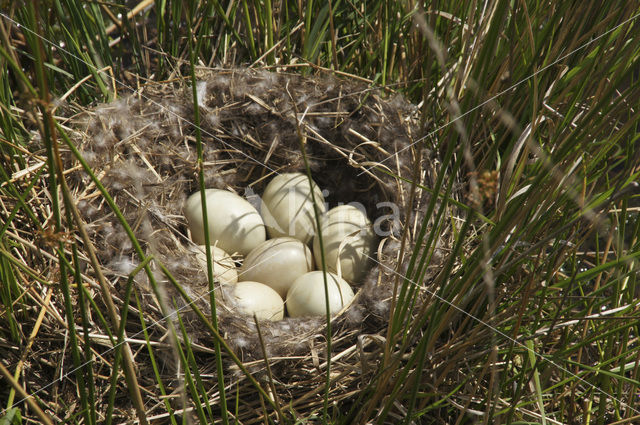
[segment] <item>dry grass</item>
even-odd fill
[[[404,2],[257,2],[143,1],[129,14],[118,4],[52,0],[49,14],[42,16],[36,2],[12,3],[0,12],[0,163],[0,373],[13,389],[0,385],[1,416],[15,423],[45,421],[79,423],[153,421],[304,423],[635,423],[638,387],[637,263],[640,229],[637,203],[639,110],[637,9],[622,1],[607,4],[533,1],[431,2],[423,9]],[[375,216],[375,202],[389,199],[400,204],[400,226],[382,243],[356,302],[332,322],[292,319],[260,326],[230,313],[233,306],[221,300],[217,315],[208,315],[210,298],[187,302],[210,291],[206,277],[187,256],[189,244],[181,209],[182,199],[202,186],[228,187],[242,195],[259,194],[274,172],[306,169],[307,161],[318,183],[332,191],[330,202],[358,200]],[[203,147],[206,178],[199,182],[199,147]],[[202,102],[196,109],[189,88],[192,80]],[[419,109],[392,95],[398,87]],[[251,63],[256,69],[246,72],[234,67]],[[221,62],[234,69],[208,69]]]
[[[405,243],[411,244],[430,195],[419,189],[411,202],[411,179],[430,186],[435,164],[426,151],[417,151],[412,144],[420,135],[415,108],[398,97],[385,101],[375,90],[356,82],[328,76],[305,78],[290,74],[255,70],[214,70],[200,73],[199,94],[205,165],[206,186],[233,190],[243,196],[259,194],[269,178],[279,172],[304,171],[296,126],[301,128],[314,179],[329,192],[328,204],[359,202],[365,206],[372,221],[391,216],[390,210],[377,208],[378,202],[390,202],[399,207],[400,215],[377,224],[390,235],[382,238],[370,271],[360,284],[356,300],[332,321],[331,402],[349,407],[363,386],[371,382],[383,352],[396,271],[408,266],[398,265],[400,241],[404,230],[408,231]],[[144,399],[150,419],[167,410],[157,389],[146,345],[160,364],[161,376],[175,410],[180,412],[184,370],[170,328],[182,320],[190,341],[196,367],[212,407],[219,397],[211,355],[213,337],[180,293],[187,294],[202,311],[210,312],[207,276],[190,253],[182,205],[187,196],[198,189],[196,150],[189,88],[181,83],[148,85],[135,94],[92,109],[79,111],[67,122],[82,156],[107,190],[126,219],[151,262],[152,278],[142,272],[136,251],[117,215],[105,204],[104,197],[70,152],[65,152],[67,178],[119,310],[123,309],[127,280],[135,269],[135,292],[139,293],[141,312],[133,305],[128,315],[125,338],[134,353]],[[322,318],[302,318],[258,323],[262,341],[258,337],[258,327],[251,317],[238,316],[230,300],[218,298],[218,328],[232,350],[264,388],[277,394],[277,403],[291,415],[309,416],[322,409],[326,368],[326,324]],[[227,391],[242,401],[235,415],[243,424],[261,422],[265,414],[255,388],[225,353]],[[94,347],[96,370],[112,368],[113,345],[103,323],[90,313],[90,340]],[[92,269],[87,267],[83,281],[97,312],[105,310]],[[62,300],[52,300],[49,307],[59,311],[60,321],[48,324],[42,331],[54,334],[64,329]],[[96,376],[97,392],[108,392],[108,379]],[[116,416],[124,419],[134,412],[119,402]],[[442,268],[436,259],[431,265],[424,285]],[[25,227],[25,247],[41,246]],[[54,267],[44,271],[46,262],[38,261],[32,267],[50,274]],[[138,315],[145,320],[149,337],[145,340]],[[82,251],[76,253],[79,263],[91,262]],[[438,259],[450,244],[443,236]],[[381,167],[389,173],[372,174],[372,167]],[[59,351],[51,357],[63,360],[65,352]],[[162,262],[172,277],[163,276]],[[40,397],[53,397],[46,388]],[[55,242],[63,235],[48,235]],[[115,397],[125,396],[122,387]],[[57,280],[49,274],[42,280]],[[42,382],[48,382],[42,369]]]

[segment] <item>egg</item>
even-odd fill
[[[259,213],[249,202],[232,192],[219,189],[205,189],[205,196],[207,209],[210,244],[215,244],[225,251],[232,254],[237,252],[243,255],[247,254],[266,239],[266,234],[263,220]],[[201,195],[199,191],[189,197],[185,204],[184,211],[191,233],[192,240],[199,245],[205,244],[204,228],[201,204]]]
[[[255,315],[260,320],[270,320],[274,321],[283,319],[284,315],[284,304],[283,300],[277,292],[268,286],[259,282],[245,281],[233,285],[231,292],[232,300],[240,313],[248,315]]]
[[[285,236],[290,236],[300,240],[307,245],[315,234],[316,224],[311,188],[308,177],[300,173],[283,173],[273,178],[266,187],[262,197],[261,212],[270,238]],[[325,210],[324,197],[319,187],[314,182],[313,187],[315,199],[320,214],[324,214]]]
[[[234,261],[229,254],[216,246],[211,246],[211,254],[213,261],[213,270],[214,276],[222,284],[234,284],[238,282],[238,273]],[[207,267],[206,246],[201,245],[194,249],[195,257],[204,272],[207,273]]]
[[[365,272],[368,258],[371,254],[375,236],[370,222],[363,211],[351,205],[341,205],[328,211],[321,223],[321,229],[327,269],[332,272],[337,272],[339,260],[342,278],[350,282],[354,282],[360,279]],[[316,234],[313,244],[313,252],[317,265],[321,267],[321,253],[319,239]],[[340,245],[344,243],[340,250]]]
[[[293,283],[287,294],[286,303],[288,315],[292,317],[315,316],[326,316],[326,305],[324,280],[322,271],[312,271],[297,278]],[[333,273],[327,272],[327,283],[330,313],[334,314],[339,311],[353,299],[354,294],[348,283]]]
[[[281,297],[285,297],[289,288],[295,279],[313,269],[313,257],[308,247],[299,240],[288,237],[282,237],[265,241],[259,245],[247,255],[239,272],[239,280],[245,280],[261,282],[276,290]]]

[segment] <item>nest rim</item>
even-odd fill
[[[136,199],[136,190],[144,192],[145,188],[166,185],[162,178],[166,173],[166,162],[154,168],[151,164],[151,158],[145,158],[145,148],[151,145],[125,145],[141,135],[139,131],[108,127],[114,124],[102,108],[116,110],[115,116],[124,112],[134,117],[140,111],[140,92],[120,100],[118,104],[107,104],[86,112],[92,116],[82,121],[85,125],[79,127],[79,141],[82,151],[102,179],[108,180],[107,188],[115,192],[126,211],[131,209],[130,202],[139,207],[144,205],[146,214],[169,229],[167,240],[172,241],[178,249],[176,257],[181,258],[193,244],[189,239],[185,221],[178,217],[176,213],[179,208],[172,208],[167,211],[155,211],[156,205],[145,204],[144,199]],[[310,361],[317,368],[323,365],[320,352],[326,349],[327,318],[323,317],[297,318],[286,318],[274,328],[268,323],[235,320],[233,310],[223,303],[217,303],[216,310],[220,332],[223,338],[228,339],[234,331],[242,335],[229,345],[245,364],[254,367],[254,372],[262,376],[265,372],[263,361],[267,358],[275,363]],[[210,113],[215,112],[214,117],[203,117],[203,127],[212,135],[211,139],[235,140],[238,144],[210,150],[204,154],[216,155],[216,160],[204,163],[217,167],[220,172],[217,180],[208,182],[207,187],[230,189],[240,195],[243,187],[245,196],[259,193],[274,173],[300,171],[304,173],[306,169],[300,158],[287,151],[278,150],[287,144],[282,140],[273,139],[268,143],[256,144],[255,133],[244,134],[241,141],[234,132],[236,123],[225,129],[224,107],[230,108],[227,103],[221,107],[205,99],[200,107]],[[354,347],[360,343],[359,350],[363,350],[360,339],[364,338],[366,344],[376,344],[376,335],[382,338],[386,328],[393,289],[391,276],[403,267],[392,254],[399,251],[402,229],[390,228],[390,234],[378,239],[375,251],[375,258],[389,270],[382,270],[379,266],[373,265],[359,287],[354,287],[355,296],[351,302],[330,318],[334,351],[340,348],[344,341],[348,339],[348,354],[343,354],[342,359],[358,357]],[[408,119],[394,121],[410,129],[403,129],[405,138],[412,138],[401,145],[395,144],[395,151],[371,137],[376,131],[364,126],[369,133],[356,126],[345,131],[353,137],[353,149],[347,153],[344,147],[332,143],[311,125],[307,127],[309,138],[305,144],[325,145],[335,156],[329,159],[335,163],[341,162],[352,170],[356,170],[355,164],[367,170],[364,174],[374,175],[368,170],[374,166],[374,161],[362,162],[367,159],[365,152],[376,152],[380,155],[394,157],[394,161],[384,165],[390,173],[397,172],[402,177],[411,177],[408,173],[415,172],[407,166],[414,160],[415,151],[407,146],[419,135],[416,122]],[[392,109],[399,105],[404,112],[411,111],[414,118],[417,111],[413,106],[396,99],[388,100],[378,96],[371,88],[360,84],[324,76],[317,80],[306,79],[294,74],[276,74],[261,70],[235,70],[209,71],[200,75],[201,81],[218,81],[213,85],[217,87],[234,79],[247,79],[258,85],[264,84],[264,80],[271,84],[286,81],[287,90],[291,89],[291,81],[299,82],[303,88],[315,84],[322,86],[324,92],[315,96],[352,90],[364,95],[385,113],[384,108]],[[192,113],[191,107],[185,100],[185,86],[175,87],[155,86],[144,88],[145,96],[150,96],[159,104],[173,109],[156,128],[153,123],[143,127],[143,131],[153,130],[157,135],[163,132],[162,123],[171,122],[173,118]],[[113,229],[105,215],[101,214],[95,203],[95,196],[81,185],[88,180],[81,177],[76,180],[76,190],[83,215],[91,227],[95,227],[94,240],[105,234],[105,229],[97,229],[96,223],[106,222],[107,232]],[[363,194],[371,193],[371,188],[377,185],[394,193],[391,199],[400,204],[403,215],[411,186],[397,176],[386,180],[375,177],[364,187],[359,187]],[[135,266],[136,260],[125,242],[120,240],[119,250],[129,252],[125,255],[120,254],[120,259],[103,257],[101,260],[115,280],[126,278],[127,272]],[[181,156],[175,149],[183,146],[192,155],[195,141],[193,134],[184,131],[177,120],[174,128],[166,131],[167,137],[181,140],[159,155],[176,158]],[[241,105],[259,116],[266,114],[284,120],[288,116],[283,113],[277,114],[268,108],[270,104],[252,96],[241,96],[235,93],[234,105]],[[253,144],[263,155],[263,162],[277,165],[266,170],[245,157],[237,158],[230,157],[231,152],[237,152]],[[180,206],[197,185],[195,177],[188,183],[182,182],[180,190],[163,192],[165,199],[173,191],[178,193],[173,199]],[[161,301],[148,299],[146,304],[155,319],[163,320]],[[400,225],[416,228],[421,217],[419,208],[410,216],[402,216]],[[361,107],[357,107],[349,114],[317,115],[315,119],[324,119],[330,126],[337,121],[337,116],[354,116]],[[136,177],[131,185],[123,182],[122,172],[128,167],[136,172],[129,172]],[[192,161],[190,166],[184,165],[181,176],[196,176],[197,168]],[[311,171],[318,169],[321,158],[312,151],[309,160]],[[91,138],[96,132],[105,135],[111,134],[112,140],[105,140],[102,146]],[[294,334],[296,339],[283,350],[277,346],[279,341]],[[195,328],[189,336],[197,346],[204,337]],[[235,180],[228,177],[243,166],[249,172]],[[138,284],[147,291],[147,297],[152,298],[149,282],[142,279]],[[133,220],[134,228],[144,230],[146,219]],[[276,370],[280,375],[296,374],[283,365]],[[185,266],[171,260],[166,262],[172,271]],[[110,162],[114,158],[121,162],[99,164],[106,152]],[[380,289],[385,276],[388,281],[383,290],[372,296],[372,289]],[[146,240],[148,252],[154,253],[153,241]],[[332,177],[318,180],[312,175],[320,187]],[[259,329],[265,341],[261,345],[256,333]],[[134,164],[127,160],[127,155],[137,156]],[[337,194],[329,201],[334,203],[344,195]],[[241,375],[229,361],[229,367],[242,379]],[[233,88],[230,84],[228,96],[234,98]],[[375,201],[390,199],[379,194]],[[372,222],[374,218],[369,214],[370,204],[365,207]],[[429,163],[426,159],[419,157],[421,164]],[[187,315],[186,321],[190,323],[194,320]],[[95,117],[102,122],[96,127]],[[110,243],[117,245],[118,241],[114,239]],[[410,243],[410,236],[404,243]],[[398,153],[401,148],[405,155]]]

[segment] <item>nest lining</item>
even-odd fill
[[[350,346],[360,334],[376,334],[385,328],[398,258],[399,239],[405,224],[413,229],[422,218],[421,209],[427,199],[426,193],[419,193],[411,215],[403,215],[410,190],[407,183],[390,175],[395,174],[410,180],[415,172],[411,168],[417,161],[421,183],[429,186],[433,166],[425,152],[420,158],[411,143],[418,138],[416,108],[398,96],[386,101],[374,90],[360,84],[328,77],[303,78],[299,76],[251,70],[230,70],[204,73],[196,86],[200,110],[206,187],[232,190],[252,201],[276,173],[305,170],[297,129],[302,132],[313,178],[321,188],[330,191],[326,199],[330,207],[355,201],[363,205],[371,221],[387,234],[380,239],[377,256],[366,276],[356,287],[357,298],[342,314],[333,318],[335,340],[347,339]],[[83,154],[114,199],[147,252],[160,260],[187,292],[205,311],[209,311],[207,274],[201,270],[190,250],[182,207],[186,197],[197,190],[198,176],[193,106],[190,87],[166,85],[145,87],[135,94],[86,112],[76,123],[78,144]],[[76,173],[74,182],[79,206],[103,264],[116,281],[129,273],[138,262],[129,238],[86,176]],[[260,322],[267,356],[288,357],[308,354],[323,344],[325,318],[287,318],[279,322]],[[220,329],[229,344],[243,360],[250,361],[264,357],[252,318],[237,315],[227,297],[217,308]],[[153,297],[145,277],[139,273],[136,283],[147,292],[150,311],[159,316],[158,300]],[[196,320],[190,320],[188,309],[180,310],[194,339],[204,338]],[[167,297],[176,299],[180,309],[185,304],[166,283]],[[397,211],[378,208],[380,201],[399,206]],[[370,171],[374,164],[386,169],[390,174]],[[158,271],[158,281],[167,283],[166,278]]]

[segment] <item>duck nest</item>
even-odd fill
[[[200,121],[205,187],[230,190],[254,203],[272,177],[283,172],[306,172],[303,149],[313,178],[324,192],[329,207],[354,202],[363,205],[378,234],[377,249],[365,277],[355,284],[356,297],[350,305],[332,319],[332,373],[344,377],[334,390],[344,398],[372,374],[384,340],[394,286],[408,263],[400,257],[403,234],[408,253],[416,249],[413,242],[423,220],[429,194],[409,184],[413,180],[429,188],[438,165],[430,153],[416,142],[421,136],[418,109],[399,96],[390,97],[363,83],[326,76],[305,77],[259,70],[224,70],[202,72],[196,84]],[[192,310],[193,304],[210,315],[208,275],[195,258],[183,212],[185,198],[199,190],[199,172],[192,86],[182,82],[148,85],[129,96],[82,113],[74,122],[76,145],[122,213],[146,255],[152,255],[151,274],[137,273],[133,279],[143,298],[143,313],[149,324],[150,338],[160,341],[179,316],[198,355],[202,374],[216,375],[210,352],[214,339]],[[283,388],[279,400],[312,409],[322,404],[327,333],[325,317],[293,318],[255,323],[253,317],[239,315],[228,297],[217,297],[216,307],[219,332],[236,355],[258,379],[266,379],[265,357],[269,359],[274,380]],[[102,266],[113,285],[114,299],[121,300],[129,275],[142,261],[116,213],[108,205],[89,175],[78,170],[69,178]],[[226,352],[222,354],[230,375],[236,378],[241,392],[256,393]],[[447,238],[443,234],[425,277],[426,284],[442,267],[442,252],[448,247]],[[178,370],[176,358],[168,348],[161,358],[172,371]],[[129,319],[128,335],[141,330],[138,319]],[[244,420],[255,415],[255,406],[248,408]],[[73,157],[69,156],[70,167],[77,166]]]

